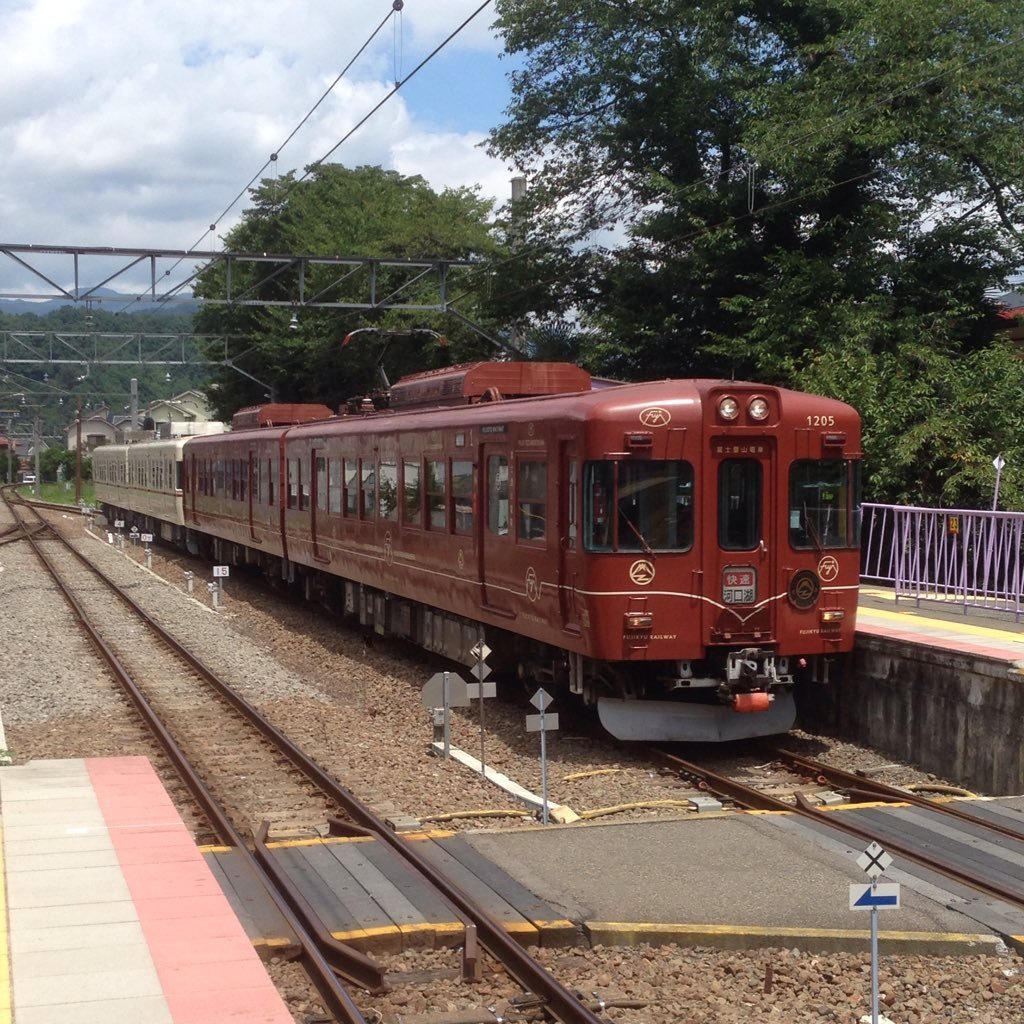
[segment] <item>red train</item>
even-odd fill
[[[467,665],[481,634],[493,651],[489,663],[530,683],[574,694],[596,708],[605,729],[624,739],[712,741],[786,732],[794,722],[793,684],[797,677],[824,678],[828,660],[853,646],[859,570],[860,420],[854,409],[836,400],[750,383],[687,379],[603,386],[570,364],[477,363],[405,378],[391,389],[390,407],[325,418],[326,407],[263,407],[238,414],[232,432],[176,442],[181,466],[150,481],[144,468],[146,444],[99,449],[94,462],[98,497],[107,510],[210,554],[218,563],[251,564],[304,586],[308,597],[332,598],[369,630],[401,637]],[[145,497],[154,490],[182,504]]]

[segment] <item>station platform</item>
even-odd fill
[[[118,1020],[138,1024],[291,1024],[293,1019],[225,896],[146,758],[126,757],[33,762],[0,770],[0,1024],[99,1024]]]
[[[861,585],[857,616],[857,632],[946,650],[951,652],[1009,662],[1024,669],[1024,623],[1016,622],[1013,613],[933,600],[898,599],[891,588]]]

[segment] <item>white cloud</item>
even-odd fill
[[[0,183],[0,242],[62,245],[185,248],[200,240],[211,224],[303,118],[392,7],[391,0],[308,0],[285,4],[277,0],[167,0],[159,5],[133,0],[0,0],[0,34],[8,43],[0,70],[0,150],[5,156]],[[279,172],[301,168],[324,155],[392,88],[395,71],[404,76],[479,5],[479,0],[405,0],[400,26],[389,24],[278,157]],[[404,88],[330,158],[351,166],[370,162],[425,177],[434,187],[479,185],[502,202],[507,196],[509,174],[477,146],[490,124],[459,125],[457,96],[443,119],[419,115]],[[497,58],[501,48],[489,29],[494,13],[489,7],[443,52]],[[218,226],[218,234],[229,229],[245,206],[243,199]],[[494,96],[495,121],[507,103],[507,95]],[[429,63],[415,80],[431,75]],[[431,123],[444,123],[446,131],[432,130]]]

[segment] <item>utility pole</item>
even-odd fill
[[[37,415],[33,422],[33,443],[34,459],[35,481],[33,487],[33,492],[37,499],[40,494],[40,452],[41,436],[40,419]]]
[[[76,441],[75,480],[76,484],[75,497],[75,503],[80,506],[82,495],[82,459],[81,455],[82,433],[81,410],[81,398],[77,398],[76,419]]]

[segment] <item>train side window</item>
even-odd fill
[[[397,460],[382,460],[379,464],[379,485],[378,494],[380,519],[390,521],[397,521],[398,515],[398,473]]]
[[[299,460],[294,458],[289,458],[286,460],[287,468],[287,508],[292,509],[299,509]]]
[[[337,458],[330,458],[328,464],[328,488],[329,492],[328,507],[330,513],[340,514],[342,507],[342,489],[341,460]]]
[[[493,534],[504,536],[509,533],[509,469],[507,456],[501,455],[490,455],[487,461],[487,503],[488,529]]]
[[[375,516],[375,509],[377,485],[374,460],[361,460],[361,485],[362,497],[360,513],[362,519],[372,520]]]
[[[752,459],[725,459],[720,463],[718,475],[718,545],[725,550],[753,550],[761,543],[762,468],[759,461]]]
[[[523,459],[518,462],[517,491],[518,539],[523,540],[542,540],[546,536],[547,461],[531,459]]]
[[[271,506],[275,505],[276,476],[275,461],[272,457],[267,460],[267,504]]]
[[[343,463],[344,483],[344,504],[345,516],[354,517],[358,516],[359,500],[359,485],[358,460],[351,458],[346,458]]]
[[[319,455],[315,455],[316,491],[316,507],[318,511],[326,512],[328,507],[328,478],[327,459],[323,456]]]
[[[447,530],[446,479],[446,463],[442,460],[427,460],[426,467],[426,489],[428,520],[429,528],[435,530]]]
[[[454,529],[457,534],[466,534],[471,533],[473,528],[474,478],[474,471],[472,462],[468,460],[453,460],[451,464],[452,492],[454,519]]]
[[[795,548],[835,548],[851,546],[849,540],[850,476],[848,463],[841,459],[823,460],[796,460],[790,467],[789,528],[790,544]]]
[[[239,494],[241,501],[247,501],[249,494],[249,463],[248,459],[239,459],[239,465],[240,475]]]
[[[408,526],[420,527],[422,523],[422,492],[421,488],[420,461],[407,459],[403,463],[403,523]]]

